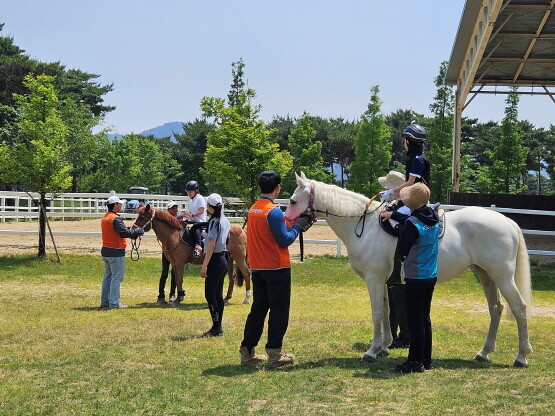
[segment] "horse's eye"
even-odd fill
[[[291,205],[295,205],[297,202],[295,200],[291,199],[290,198],[290,203]]]

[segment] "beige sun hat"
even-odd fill
[[[417,183],[415,184],[401,189],[400,193],[400,197],[403,202],[405,206],[412,210],[419,208],[428,203],[430,195],[430,190],[425,184],[421,183]]]
[[[405,176],[401,173],[397,171],[390,171],[386,176],[377,178],[381,186],[387,189],[392,189],[397,187],[405,183]]]

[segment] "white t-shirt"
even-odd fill
[[[206,216],[207,204],[205,198],[201,194],[197,194],[194,198],[189,201],[188,206],[188,212],[192,214],[197,213],[200,208],[204,208],[204,212],[200,215],[194,216],[189,219],[189,221],[194,222],[206,222]]]

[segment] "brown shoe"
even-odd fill
[[[293,364],[295,357],[293,354],[287,354],[282,352],[281,348],[275,349],[270,349],[266,348],[266,352],[267,352],[269,357],[268,360],[268,366],[273,367],[279,367],[284,365]]]
[[[247,347],[243,346],[241,347],[240,348],[240,359],[241,365],[250,365],[259,364],[266,360],[268,358],[264,355],[260,354],[256,354],[255,350],[253,347],[250,353],[249,352]]]

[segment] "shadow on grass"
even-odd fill
[[[204,303],[198,303],[182,304],[176,308],[172,307],[171,304],[161,304],[144,302],[146,303],[142,303],[128,306],[127,310],[140,309],[169,309],[185,311],[194,310],[207,309],[207,305]],[[97,306],[93,307],[83,307],[73,308],[73,310],[78,311],[111,311],[107,308],[102,308]]]
[[[299,363],[294,365],[277,368],[271,368],[263,364],[256,366],[224,365],[204,370],[201,375],[208,376],[234,377],[262,370],[292,372],[310,370],[320,368],[336,368],[350,370],[354,370],[353,377],[360,378],[391,379],[405,375],[394,371],[395,365],[403,362],[406,358],[394,359],[381,358],[375,363],[362,363],[359,357],[352,357],[350,358],[326,358],[319,360]],[[509,365],[478,362],[473,360],[453,359],[438,359],[433,361],[434,369],[430,371],[461,369],[477,370],[487,368],[513,368]]]
[[[0,267],[5,270],[13,268],[17,268],[23,265],[27,265],[39,262],[50,262],[50,259],[48,257],[43,260],[39,259],[37,255],[13,255],[7,254],[0,257]]]

